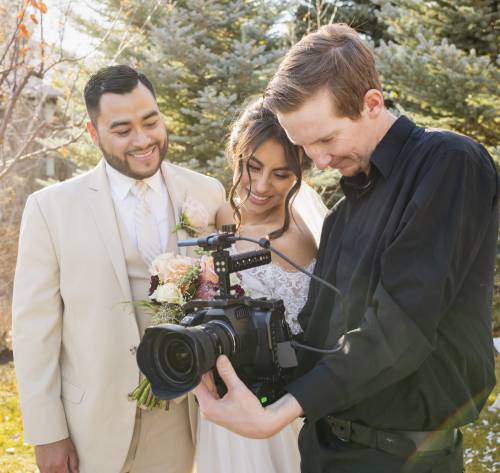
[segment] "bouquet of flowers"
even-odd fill
[[[135,303],[152,311],[152,325],[158,325],[168,323],[178,324],[183,315],[181,307],[184,303],[194,298],[199,299],[213,299],[217,292],[218,286],[218,277],[214,269],[213,260],[210,256],[202,255],[199,259],[166,253],[159,256],[153,261],[150,269],[151,277],[149,293],[149,300],[139,301]],[[138,407],[148,410],[159,408],[167,409],[168,401],[160,400],[153,395],[149,381],[145,378],[140,383],[129,395],[129,399],[137,402]]]

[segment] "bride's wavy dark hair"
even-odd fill
[[[302,173],[305,164],[304,153],[301,148],[291,143],[276,117],[269,109],[263,106],[263,101],[260,99],[249,104],[243,111],[234,123],[232,129],[226,149],[226,156],[233,170],[237,172],[237,176],[229,192],[229,201],[232,208],[237,227],[241,225],[241,207],[248,198],[252,187],[251,175],[249,171],[249,165],[248,158],[254,154],[258,147],[268,140],[273,139],[283,147],[287,165],[296,177],[296,181],[285,198],[285,213],[282,227],[273,231],[269,235],[270,240],[280,237],[290,226],[290,207],[294,197],[300,188],[302,180]],[[245,162],[245,167],[249,178],[250,186],[249,192],[240,202],[236,202],[235,195],[242,176]]]

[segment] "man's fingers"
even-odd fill
[[[203,375],[202,376],[200,386],[202,383],[205,387],[207,389],[214,399],[219,399],[213,376],[212,372],[208,372]]]
[[[193,391],[198,401],[201,414],[205,414],[211,403],[216,399],[203,381],[193,390]]]
[[[224,355],[220,355],[217,360],[216,363],[217,370],[221,378],[225,384],[229,391],[236,388],[240,387],[243,383],[238,377],[228,358]]]
[[[69,456],[68,462],[69,470],[70,473],[79,473],[79,463],[76,452],[74,450]]]
[[[209,390],[214,396],[216,399],[220,399],[218,394],[217,389],[214,378],[214,374],[211,370],[203,375],[202,379],[205,384]]]
[[[205,386],[209,389],[209,391],[213,392],[216,390],[213,375],[211,371],[202,375],[202,381]]]

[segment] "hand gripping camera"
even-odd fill
[[[179,325],[167,324],[147,328],[137,351],[137,363],[150,382],[153,392],[158,398],[170,400],[189,392],[198,385],[203,374],[213,369],[218,356],[224,354],[229,357],[238,375],[260,400],[263,405],[272,403],[284,394],[283,388],[290,380],[293,369],[297,364],[296,355],[291,343],[292,335],[285,319],[283,300],[231,296],[229,274],[265,264],[271,262],[271,253],[267,249],[232,255],[227,250],[239,237],[235,236],[235,225],[223,226],[222,231],[200,239],[180,241],[179,246],[199,246],[213,253],[215,271],[219,277],[219,293],[213,301],[193,300],[182,306],[184,315]],[[215,382],[220,395],[225,394],[225,386],[215,372]]]

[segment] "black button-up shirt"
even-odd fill
[[[338,287],[343,295],[343,301],[329,289],[312,280],[307,303],[298,318],[305,331],[304,343],[317,348],[334,348],[339,342],[342,348],[335,353],[325,355],[299,350],[298,378],[286,388],[300,403],[309,421],[315,421],[329,414],[378,428],[402,430],[429,430],[458,426],[475,420],[495,382],[491,326],[491,307],[498,222],[497,175],[492,159],[481,145],[466,137],[449,132],[417,127],[405,117],[399,117],[372,154],[369,176],[342,177],[341,183],[345,196],[332,210],[324,225],[315,273]]]

